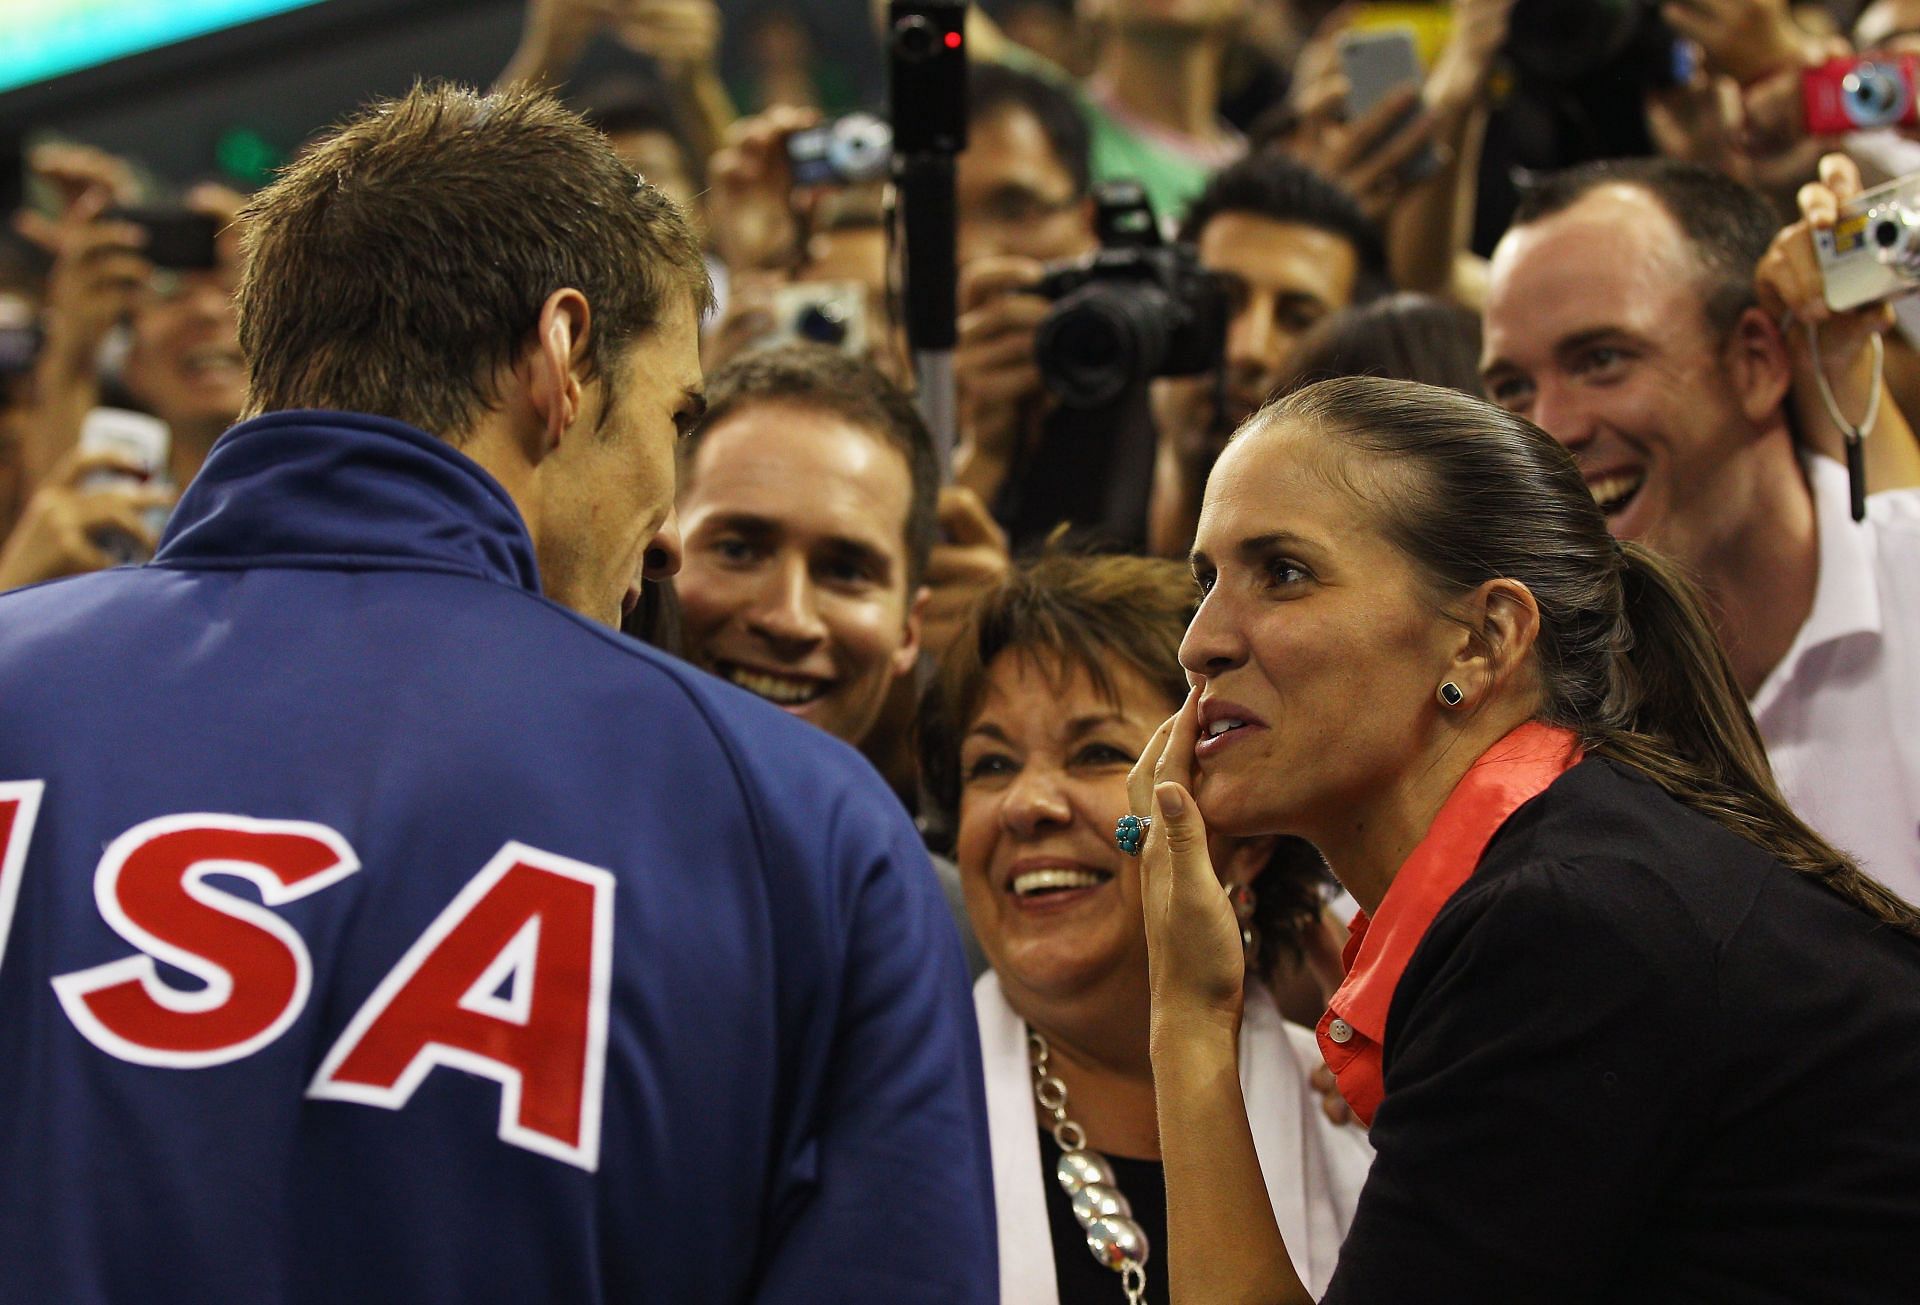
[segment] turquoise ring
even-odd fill
[[[1131,856],[1138,856],[1152,823],[1151,818],[1143,818],[1127,813],[1118,819],[1115,830],[1115,840],[1120,850]]]

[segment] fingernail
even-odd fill
[[[1178,785],[1168,784],[1156,789],[1156,798],[1162,815],[1170,819],[1183,815],[1185,808],[1185,800]]]

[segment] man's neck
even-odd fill
[[[1814,499],[1803,470],[1795,463],[1791,474],[1768,477],[1771,492],[1764,492],[1741,530],[1699,562],[1699,578],[1708,595],[1718,632],[1743,692],[1751,699],[1789,651],[1812,610],[1819,579],[1820,551]],[[1782,449],[1783,458],[1795,458],[1790,449]]]
[[[1220,135],[1218,112],[1225,44],[1216,33],[1170,28],[1144,28],[1112,33],[1100,47],[1093,80],[1103,93],[1129,115],[1200,141],[1215,141]]]

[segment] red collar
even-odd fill
[[[1389,1007],[1403,970],[1438,912],[1471,875],[1488,843],[1513,812],[1543,791],[1582,758],[1576,736],[1562,728],[1529,721],[1501,738],[1468,769],[1436,816],[1426,835],[1400,868],[1373,918],[1362,910],[1355,917],[1344,955],[1346,977],[1317,1028],[1321,1049],[1345,1097],[1362,1121],[1369,1125],[1384,1093],[1382,1051]]]

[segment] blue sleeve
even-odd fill
[[[885,819],[843,816],[835,842],[843,862],[855,864],[840,1007],[813,1139],[816,1184],[778,1230],[755,1301],[993,1302],[998,1294],[997,1245],[978,1033],[962,953],[937,880],[912,825],[888,798]]]

